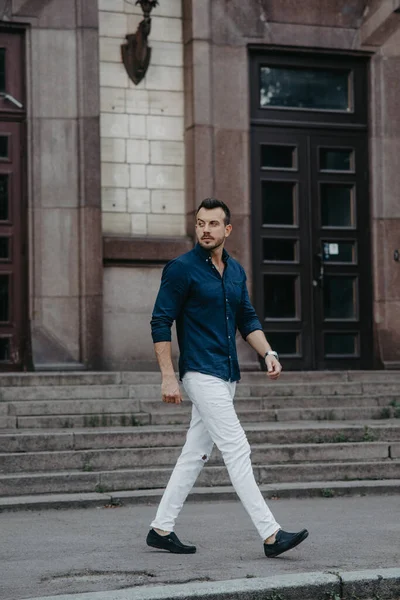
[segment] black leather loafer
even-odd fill
[[[168,535],[164,536],[159,535],[153,528],[148,533],[146,541],[147,545],[154,548],[166,550],[172,553],[183,554],[192,554],[196,552],[196,547],[194,546],[186,545],[181,542],[174,532],[169,533]]]
[[[309,533],[306,529],[304,529],[297,533],[291,533],[281,530],[277,531],[275,542],[271,544],[264,543],[264,552],[267,557],[275,557],[298,545],[308,537]]]

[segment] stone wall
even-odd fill
[[[162,2],[152,11],[152,27],[149,42],[152,49],[151,63],[144,80],[136,87],[128,76],[121,61],[121,45],[128,33],[134,33],[143,16],[140,6],[135,6],[134,0],[99,0],[101,127],[102,193],[103,229],[105,234],[144,236],[148,235],[181,236],[185,234],[183,110],[184,105],[183,82],[183,56],[181,0]]]

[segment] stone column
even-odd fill
[[[33,363],[36,369],[60,368],[99,368],[102,356],[102,245],[101,230],[98,47],[98,13],[96,0],[77,0],[69,2],[62,0],[33,0],[15,3],[16,20],[31,23],[31,30],[27,32],[28,96],[29,100],[28,125],[28,149],[30,225],[30,286]]]
[[[398,98],[400,94],[400,30],[386,42],[374,56],[371,62],[371,172],[373,252],[374,292],[374,314],[375,336],[379,358],[386,368],[399,368],[400,364],[400,263],[394,260],[394,253],[397,248],[400,252],[400,119]]]

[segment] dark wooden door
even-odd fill
[[[287,129],[260,126],[253,128],[252,153],[253,177],[253,247],[255,282],[255,304],[269,342],[281,355],[287,369],[369,368],[372,363],[372,304],[369,221],[367,135],[363,133],[326,132],[321,130]]]
[[[27,295],[27,273],[26,256],[27,248],[24,151],[25,145],[25,126],[23,58],[23,35],[18,32],[0,32],[0,370],[17,370],[28,366],[27,319],[28,310]]]

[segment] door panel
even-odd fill
[[[295,132],[283,132],[278,129],[268,129],[268,134],[262,128],[253,130],[253,181],[258,182],[254,187],[253,223],[255,290],[254,302],[267,336],[273,346],[284,349],[286,368],[312,368],[313,361],[312,324],[313,317],[311,304],[312,296],[312,274],[309,268],[310,236],[305,233],[310,228],[308,205],[308,182],[307,178],[308,158],[307,137]]]
[[[27,366],[27,284],[26,261],[26,211],[24,190],[25,170],[23,159],[23,150],[25,143],[24,75],[23,56],[23,33],[16,32],[0,32],[0,371],[21,369]]]
[[[368,368],[372,360],[372,343],[371,320],[372,311],[369,234],[369,214],[367,168],[367,139],[365,134],[324,133],[259,127],[253,129],[253,223],[254,245],[255,304],[269,342],[283,356],[286,369]]]
[[[5,135],[9,141],[9,152],[6,159],[0,159],[0,367],[7,370],[12,366],[16,367],[20,366],[22,361],[21,342],[24,332],[24,316],[25,309],[23,305],[24,285],[22,222],[23,207],[20,171],[21,167],[20,149],[21,145],[21,123],[0,122],[0,138]]]
[[[318,369],[339,368],[369,368],[372,364],[372,300],[368,182],[368,143],[366,134],[345,134],[340,132],[329,135],[323,134],[310,136],[310,192],[313,227],[313,251],[315,287],[313,300],[315,316],[315,364]]]

